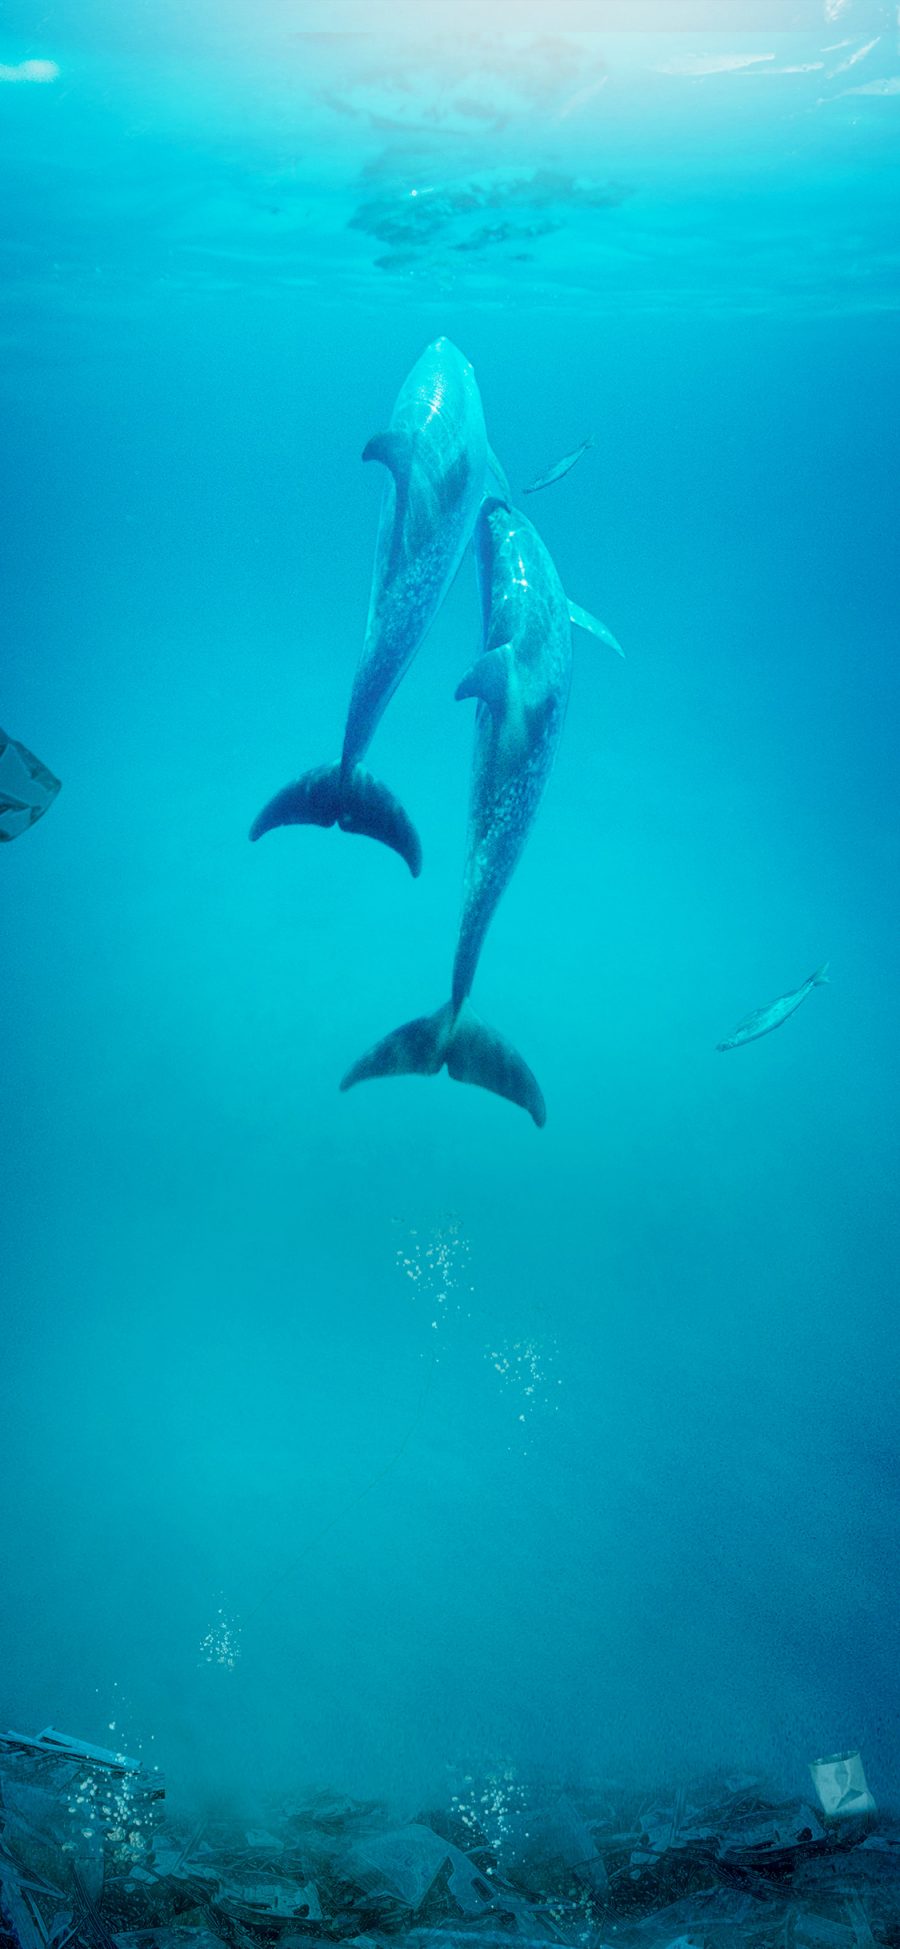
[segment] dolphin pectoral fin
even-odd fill
[[[535,1077],[516,1049],[495,1030],[483,1023],[465,1003],[450,1039],[446,1060],[449,1073],[455,1080],[477,1085],[503,1097],[528,1111],[537,1126],[542,1128],[546,1120],[546,1109],[542,1093]]]
[[[372,437],[364,448],[362,456],[363,462],[377,460],[387,467],[393,478],[395,493],[393,528],[389,560],[391,571],[397,567],[403,531],[409,504],[409,483],[413,452],[413,436],[389,429]]]
[[[338,764],[313,769],[282,789],[262,810],[249,831],[252,842],[278,826],[312,823],[326,828],[337,824],[344,831],[372,836],[396,851],[405,860],[414,878],[421,870],[421,844],[415,829],[399,800],[384,785],[362,767],[357,765],[347,778]]]
[[[368,1079],[406,1074],[436,1075],[445,1062],[452,1079],[480,1086],[526,1109],[540,1128],[547,1119],[543,1097],[535,1077],[515,1049],[494,1030],[482,1023],[465,1003],[457,1015],[450,1002],[430,1016],[415,1019],[401,1026],[369,1050],[345,1075],[339,1087],[343,1092]]]
[[[396,479],[407,476],[411,462],[413,442],[411,436],[391,429],[373,436],[362,451],[363,462],[378,461],[386,466]]]
[[[492,480],[500,489],[504,502],[509,502],[511,497],[511,489],[508,477],[493,449],[488,445],[487,458],[487,470],[485,491],[486,495],[491,494],[490,484]]]
[[[624,659],[625,653],[620,644],[608,628],[580,606],[569,601],[569,617],[572,624],[593,635]]]
[[[509,666],[504,645],[489,650],[480,657],[459,684],[455,693],[455,701],[461,701],[471,697],[476,697],[485,703],[495,716],[500,716],[506,704],[509,678]]]

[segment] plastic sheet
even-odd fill
[[[27,747],[0,730],[0,842],[11,841],[26,831],[42,817],[61,788],[61,783]]]

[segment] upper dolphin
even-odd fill
[[[275,826],[296,823],[337,824],[345,831],[367,833],[397,850],[417,877],[421,866],[421,846],[415,829],[397,798],[360,764],[389,701],[417,652],[461,563],[484,494],[489,455],[482,404],[471,363],[443,336],[427,347],[399,390],[388,430],[369,440],[362,459],[382,461],[388,470],[377,538],[367,628],[351,694],[340,763],[311,770],[278,792],[255,819],[249,836],[254,840]]]
[[[404,1024],[361,1058],[342,1080],[342,1090],[371,1077],[402,1073],[436,1074],[444,1062],[454,1079],[479,1084],[526,1108],[540,1127],[546,1119],[544,1100],[535,1077],[515,1048],[473,1014],[468,999],[488,926],[522,852],[553,765],[564,721],[572,676],[572,621],[614,642],[607,631],[569,603],[551,557],[533,525],[496,496],[484,501],[474,539],[484,625],[484,651],[457,688],[456,698],[478,698],[463,898],[450,1001],[434,1014]]]

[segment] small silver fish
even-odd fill
[[[828,962],[805,980],[798,989],[753,1012],[742,1021],[729,1037],[716,1045],[717,1051],[724,1052],[759,1038],[780,1026],[799,1006],[815,986],[829,984]]]
[[[593,437],[588,437],[572,452],[562,458],[531,484],[523,489],[524,493],[533,493],[554,484],[565,476],[570,471],[589,448],[594,447]]]

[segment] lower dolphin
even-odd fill
[[[539,1127],[546,1121],[544,1098],[534,1075],[514,1046],[476,1016],[468,1000],[488,926],[525,846],[555,759],[568,701],[572,669],[571,625],[574,618],[618,649],[615,639],[583,611],[571,608],[551,558],[533,525],[496,496],[483,503],[475,538],[484,625],[484,652],[455,691],[457,699],[478,699],[463,901],[449,1002],[433,1014],[408,1022],[378,1043],[346,1073],[341,1090],[371,1078],[403,1073],[436,1074],[445,1063],[452,1078],[479,1085],[525,1108]]]
[[[415,829],[399,800],[361,763],[389,701],[417,652],[455,576],[472,533],[490,464],[482,406],[472,366],[446,337],[428,346],[401,387],[388,430],[369,441],[362,459],[382,461],[388,471],[378,533],[366,635],[351,694],[340,762],[310,770],[278,792],[255,819],[249,835],[254,841],[274,827],[289,824],[333,825],[378,839],[401,854],[416,877],[421,868],[421,846]]]

